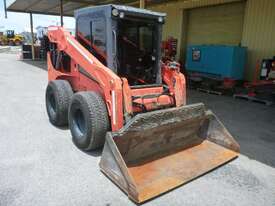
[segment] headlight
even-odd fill
[[[163,17],[158,17],[158,22],[162,23],[163,21]]]
[[[124,18],[125,15],[124,12],[121,12],[119,15],[120,18]]]
[[[114,16],[118,16],[119,15],[119,11],[117,9],[113,9],[112,12],[113,17]]]

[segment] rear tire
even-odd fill
[[[74,95],[70,104],[69,111],[69,125],[73,141],[76,146],[81,150],[90,151],[95,149],[100,148],[104,145],[106,133],[109,129],[110,125],[107,111],[106,106],[104,101],[100,95],[94,92],[79,92]]]
[[[23,43],[19,40],[15,40],[15,45],[17,46],[19,46]]]
[[[73,92],[71,86],[68,81],[64,80],[55,80],[50,82],[49,81],[46,92],[46,106],[49,119],[52,124],[56,126],[64,126],[68,124],[68,110],[71,98],[72,98],[73,94]]]

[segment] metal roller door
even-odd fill
[[[188,11],[187,41],[187,45],[202,44],[215,44],[234,45],[238,45],[241,43],[243,26],[244,12],[245,6],[245,2],[241,2],[235,3],[226,4],[215,6],[207,7],[192,9]]]

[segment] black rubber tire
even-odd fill
[[[17,40],[14,42],[15,46],[19,46],[23,44],[22,43],[20,40]]]
[[[16,44],[12,41],[9,41],[8,44],[10,46],[14,46]]]
[[[110,129],[110,124],[106,106],[104,101],[100,95],[94,92],[79,92],[74,95],[70,104],[69,111],[69,125],[72,137],[73,142],[78,148],[82,150],[89,151],[94,150],[100,148],[104,145],[106,133]]]
[[[68,125],[68,110],[70,102],[71,99],[73,95],[73,91],[69,82],[65,80],[54,80],[50,82],[49,83],[46,90],[46,103],[47,113],[50,121],[53,125],[58,126],[64,126]]]

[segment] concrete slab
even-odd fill
[[[134,205],[121,190],[120,190],[107,178],[99,170],[98,163],[100,159],[100,151],[88,154],[80,151],[72,143],[69,130],[56,128],[49,123],[44,104],[44,94],[47,83],[47,72],[32,65],[16,60],[16,55],[8,54],[0,54],[0,113],[0,205],[34,205],[38,206],[51,205],[98,205],[107,206]],[[275,206],[275,150],[274,141],[275,137],[274,126],[274,107],[268,107],[254,103],[233,100],[229,97],[221,97],[191,92],[189,102],[204,101],[220,117],[228,128],[239,141],[244,155],[226,165],[187,184],[144,204],[145,205],[212,205],[224,205]]]
[[[251,158],[259,161],[270,166],[275,167],[275,106],[267,106],[264,104],[253,102],[249,102],[245,100],[239,99],[235,99],[231,97],[227,96],[223,96],[211,95],[195,91],[188,91],[188,102],[191,103],[199,102],[201,101],[205,103],[207,107],[214,111],[215,113],[222,121],[239,143],[241,147],[241,153]]]
[[[17,54],[22,50],[22,46],[0,46],[0,53],[3,53],[8,54],[6,53],[13,54]]]

